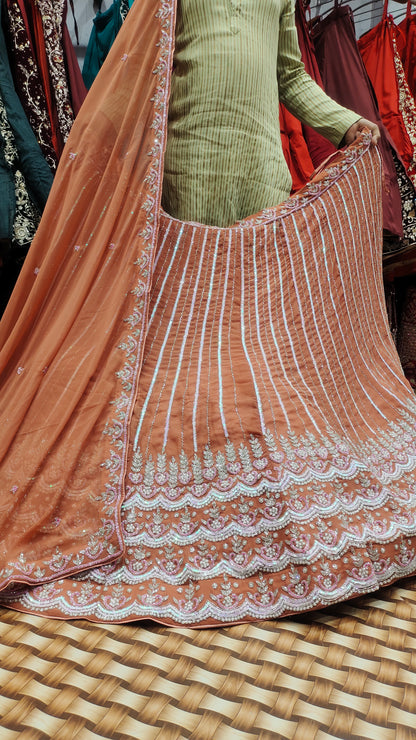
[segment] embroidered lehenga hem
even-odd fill
[[[175,220],[159,209],[175,4],[163,2],[156,17],[141,3],[130,10],[136,20],[122,28],[109,57],[122,68],[115,80],[106,80],[106,64],[95,82],[72,131],[45,214],[2,326],[5,423],[0,431],[4,457],[1,474],[2,604],[37,614],[112,622],[151,619],[168,624],[207,626],[278,617],[321,607],[373,590],[416,571],[415,469],[416,465],[416,403],[403,375],[386,318],[381,267],[381,163],[367,136],[337,156],[305,189],[282,204],[224,229]],[[99,156],[83,146],[93,145],[98,125],[108,135],[106,151]]]

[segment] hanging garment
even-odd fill
[[[37,0],[29,4],[21,0],[1,0],[6,4],[8,17],[7,22],[8,43],[16,86],[28,118],[50,165],[55,168],[72,125],[75,115],[86,95],[86,90],[81,79],[72,43],[69,39],[66,24],[67,0]],[[69,89],[72,82],[73,90]]]
[[[77,115],[85,99],[87,93],[87,89],[83,80],[72,40],[70,36],[66,21],[67,5],[64,9],[62,21],[62,46],[63,50],[67,75],[67,82],[69,95],[73,116]],[[74,15],[74,20],[76,33],[78,33],[76,21]]]
[[[68,87],[71,105],[74,117],[78,114],[87,93],[87,89],[84,83],[79,65],[74,51],[74,47],[66,24],[63,30],[63,48],[65,53],[68,82]]]
[[[390,257],[389,261],[390,265],[394,265],[394,253],[396,253],[400,262],[401,260],[401,254],[404,250],[410,256],[409,248],[413,247],[416,256],[416,190],[407,175],[404,167],[395,153],[393,155],[401,198],[402,207],[403,237],[397,246],[397,240],[393,238],[391,242],[385,235],[384,237],[383,252],[383,259]]]
[[[121,0],[114,0],[107,10],[101,13],[101,1],[98,12],[93,20],[93,26],[87,48],[83,66],[82,74],[85,85],[89,89],[102,66],[115,39],[120,29],[126,14],[126,9]]]
[[[292,193],[303,187],[310,178],[314,170],[325,159],[336,151],[335,146],[313,129],[303,124],[283,106],[281,102],[280,107],[280,132],[284,156],[292,179]],[[297,1],[295,19],[302,59],[308,72],[316,82],[322,86],[316,62],[313,57],[312,47],[306,25],[304,14],[300,9],[300,3]],[[298,17],[301,11],[302,13],[300,22]]]
[[[317,60],[321,73],[325,91],[341,104],[355,109],[365,118],[378,124],[381,134],[379,148],[382,156],[384,176],[383,199],[383,226],[388,233],[400,239],[403,235],[401,199],[393,157],[390,136],[382,121],[375,96],[357,45],[352,10],[347,6],[338,7],[338,3],[324,19],[316,21],[313,26],[313,36]]]
[[[302,60],[308,73],[323,90],[324,88],[316,59],[314,47],[306,20],[305,11],[302,0],[296,0],[295,12],[296,26],[298,34],[298,39]],[[325,138],[313,129],[303,124],[303,132],[307,145],[310,156],[315,168],[319,167],[323,161],[336,151],[335,147]]]
[[[1,576],[3,605],[59,617],[112,621],[150,618],[167,623],[210,625],[273,617],[333,603],[373,589],[416,570],[415,468],[416,464],[415,399],[403,376],[386,320],[381,274],[381,169],[378,151],[364,138],[343,153],[300,194],[233,227],[221,229],[178,220],[159,210],[175,22],[175,2],[136,2],[74,124],[41,224],[0,327],[1,405]]]
[[[127,16],[127,14],[133,3],[133,0],[121,0],[120,5],[120,11],[122,19],[123,23],[124,22]]]
[[[37,67],[39,71],[44,97],[42,104],[46,103],[46,108],[51,130],[51,139],[56,158],[59,159],[64,145],[64,136],[60,129],[59,117],[50,73],[45,31],[42,20],[42,10],[38,2],[26,3],[22,0],[18,0],[18,5],[27,26],[26,30],[31,44],[31,50],[35,58]],[[24,99],[25,87],[21,88],[17,81],[16,89],[21,90],[21,94]],[[57,56],[58,65],[62,60],[62,52],[58,51]],[[34,62],[29,62],[31,58],[25,57],[31,69]],[[53,26],[53,20],[46,18],[47,23]],[[18,49],[17,60],[21,60]],[[6,0],[11,6],[12,0]],[[59,86],[66,83],[61,80]],[[25,101],[27,107],[30,101]]]
[[[403,296],[398,335],[398,351],[405,374],[413,388],[416,392],[416,277],[414,274],[411,278],[407,278],[406,284],[402,290]]]
[[[41,9],[38,3],[33,3],[25,5],[30,25],[30,33],[33,37],[33,46],[41,76],[48,114],[51,125],[53,146],[58,160],[62,152],[64,144],[64,139],[60,128],[58,114],[58,109],[55,103],[53,87],[49,67],[49,61],[46,46],[46,40],[43,26]]]
[[[7,0],[5,5],[3,1],[3,10],[2,15],[10,64],[16,91],[20,92],[20,101],[48,164],[53,172],[55,172],[58,160],[56,149],[56,141],[52,128],[52,123],[38,60],[40,54],[35,49],[35,37],[30,31],[31,25],[28,13],[36,10],[34,6],[28,6],[27,11],[23,0]]]
[[[51,187],[53,176],[40,148],[15,90],[7,53],[1,20],[4,6],[0,6],[0,190],[0,239],[2,243],[0,289],[0,314],[3,312],[22,263],[36,230]],[[8,246],[7,252],[3,249],[6,242]]]
[[[19,246],[28,248],[34,235],[40,219],[40,213],[29,194],[25,179],[21,169],[21,165],[14,135],[8,119],[5,105],[0,95],[0,128],[2,161],[1,172],[1,189],[2,197],[0,203],[0,238],[9,240]]]
[[[412,95],[416,100],[416,66],[415,62],[416,54],[416,13],[411,13],[411,3],[408,1],[406,16],[398,27],[402,31],[404,39],[404,43],[402,47],[401,58],[406,79],[409,88]]]
[[[0,317],[6,306],[40,219],[40,212],[30,196],[24,176],[20,168],[19,154],[17,150],[14,136],[7,117],[7,113],[0,95],[0,190],[1,194],[0,205]]]
[[[405,75],[398,48],[402,44],[401,35],[394,23],[393,19],[387,12],[388,0],[385,0],[383,17],[378,25],[366,33],[358,42],[359,49],[377,98],[378,104],[383,121],[391,136],[397,151],[405,165],[407,173],[414,186],[416,186],[416,106],[406,81]]]
[[[61,139],[65,143],[73,123],[74,115],[70,98],[69,86],[64,49],[64,28],[66,23],[67,5],[67,0],[35,0],[40,12],[48,64],[48,69],[54,104],[56,111]]]
[[[29,198],[36,206],[35,210],[41,212],[45,205],[52,183],[52,174],[44,158],[15,90],[9,63],[1,21],[3,9],[0,5],[0,84],[1,116],[2,126],[1,131],[3,143],[2,151],[13,178],[16,183],[16,174],[19,170],[20,184],[15,187],[16,193],[21,191],[21,183],[23,178],[30,194]],[[1,226],[1,236],[16,240],[21,244],[27,244],[30,239],[16,237],[17,233],[8,232]],[[16,207],[20,210],[22,220],[25,207],[19,196],[9,211],[15,213]],[[30,221],[33,214],[32,210],[28,205],[28,220]],[[28,235],[32,230],[28,226]],[[15,222],[13,217],[11,223]]]
[[[315,169],[308,148],[303,132],[303,128],[301,122],[293,116],[281,103],[279,107],[280,114],[279,118],[280,122],[280,134],[285,161],[289,169],[292,181],[292,193],[296,192],[302,188],[310,179]]]

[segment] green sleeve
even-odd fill
[[[280,19],[279,40],[279,47],[277,63],[277,72],[280,100],[293,115],[316,130],[336,146],[338,146],[349,127],[362,117],[358,114],[341,106],[323,92],[319,85],[306,73],[300,54],[295,20],[293,0],[287,0]]]

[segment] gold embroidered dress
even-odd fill
[[[0,328],[0,463],[0,577],[2,605],[50,616],[120,622],[148,618],[171,624],[210,625],[276,617],[323,606],[372,590],[416,571],[416,408],[412,391],[404,378],[387,323],[381,271],[382,224],[380,198],[382,175],[379,155],[365,137],[336,158],[302,193],[226,229],[177,220],[160,210],[175,21],[174,0],[140,0],[132,8],[70,134],[42,221]]]

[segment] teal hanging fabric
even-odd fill
[[[105,11],[101,13],[101,0],[99,3],[99,9],[93,21],[93,26],[86,52],[82,73],[85,85],[89,89],[98,73],[109,51],[120,28],[133,4],[133,0],[113,0],[112,5]]]
[[[99,9],[93,21],[93,26],[86,52],[82,73],[85,85],[89,89],[98,73],[108,53],[123,22],[123,17],[122,13],[125,3],[121,0],[114,0],[111,6],[103,12]]]

